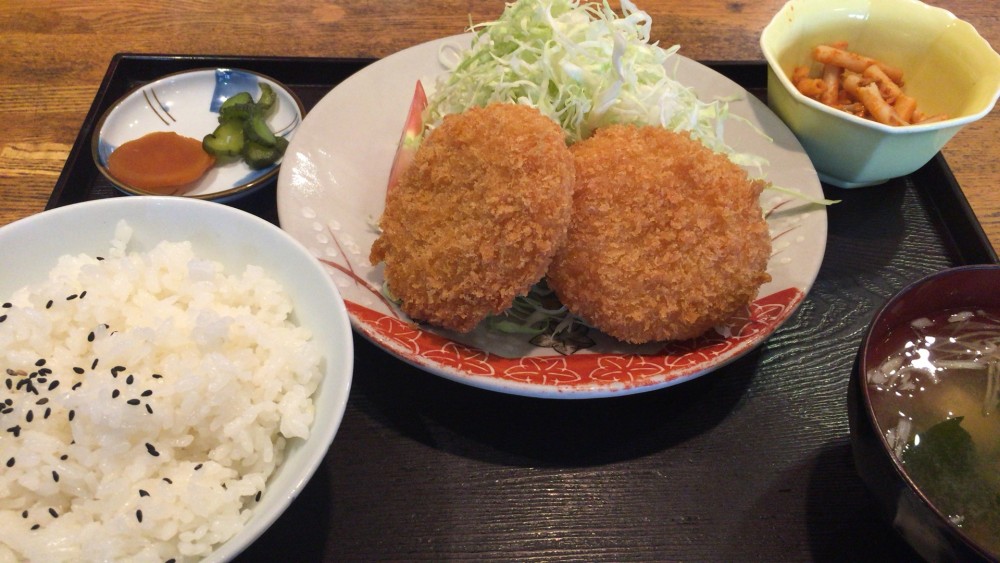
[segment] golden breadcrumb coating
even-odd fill
[[[564,243],[572,206],[574,163],[559,125],[533,108],[510,104],[495,104],[446,117],[424,141],[396,187],[387,197],[385,211],[379,223],[383,233],[373,244],[369,258],[373,265],[385,261],[384,275],[391,291],[401,300],[401,308],[411,318],[465,333],[471,330],[486,316],[502,312],[544,275],[557,249]]]
[[[550,266],[547,280],[564,304],[591,325],[618,339],[632,343],[695,338],[742,310],[754,299],[760,286],[771,279],[765,271],[772,247],[768,230],[758,199],[765,183],[751,180],[743,169],[688,136],[654,126],[610,126],[570,148],[577,164],[574,209],[567,241]]]

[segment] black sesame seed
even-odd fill
[[[15,425],[15,426],[7,428],[6,431],[10,433],[15,437],[19,437],[20,431],[21,431],[21,427],[19,425]]]
[[[0,315],[0,322],[2,322],[6,321],[7,317],[7,316],[5,313],[4,315]]]
[[[172,558],[167,560],[163,563],[176,563],[176,559]]]
[[[96,368],[98,364],[99,360],[99,359],[95,358],[93,362],[92,361],[91,370],[97,369]]]
[[[101,256],[98,256],[94,258],[98,261],[102,261],[106,259],[105,258]]]
[[[138,399],[132,398],[134,399],[129,399],[126,403],[133,406],[137,406],[142,402]]]
[[[262,495],[262,491],[258,491],[255,496],[255,501],[258,502],[260,501]]]
[[[146,443],[145,446],[149,454],[155,457],[159,456],[160,454],[151,443]]]
[[[40,524],[35,523],[31,528],[31,530],[36,530],[40,528]]]
[[[87,291],[85,290],[79,294],[79,298],[83,298],[87,295]]]
[[[114,367],[111,370],[112,375],[115,377],[121,372],[126,370],[127,369],[123,366],[119,365]]]
[[[49,384],[48,389],[50,391],[52,391],[58,387],[60,383],[58,380],[54,380]]]
[[[30,423],[31,422],[33,421],[34,415],[33,411],[29,409],[26,414],[25,416],[26,422]]]
[[[148,404],[145,405],[146,410],[149,414],[153,414],[153,410],[151,406]]]
[[[8,309],[13,307],[12,303],[8,302],[4,302],[2,305],[2,308]]]
[[[52,477],[55,483],[59,481],[59,473],[58,475],[57,471],[53,470],[52,473]]]
[[[63,454],[59,459],[64,461],[68,459],[69,456],[67,454]]]
[[[10,457],[7,461],[6,464],[7,468],[12,467],[14,466],[16,461],[14,457]]]
[[[152,378],[157,379],[161,379],[163,376],[161,374],[155,373],[153,375],[152,373]]]
[[[95,339],[95,334],[92,330],[88,335],[87,338],[88,342],[93,342]]]
[[[75,415],[75,410],[73,410],[71,409],[68,413],[68,420],[71,421],[74,419]]]
[[[0,410],[0,413],[5,414],[11,414],[14,410],[14,409],[9,407],[2,410]]]
[[[194,468],[194,470],[200,470],[203,466],[203,464],[202,463],[198,463]]]
[[[58,518],[59,516],[58,512],[55,509],[50,507],[48,510],[49,514],[54,518]]]
[[[48,309],[52,307],[53,305],[53,301],[51,300],[49,300],[46,304],[45,308]]]
[[[136,518],[139,523],[141,523],[143,518],[141,510],[136,510]]]
[[[38,374],[45,376],[50,375],[54,372],[49,368],[43,368],[39,370],[38,369]]]
[[[150,390],[146,390],[141,393],[142,398],[143,397],[148,397],[152,395],[154,391]]]
[[[11,379],[9,378],[8,377],[5,381],[5,384],[8,390],[11,390],[13,387],[13,383]]]
[[[75,391],[76,390],[81,386],[82,386],[82,382],[77,382],[70,388]]]
[[[113,399],[118,397],[120,395],[120,391],[118,389],[114,389],[111,395],[111,396]]]
[[[167,483],[169,484],[173,484],[173,482],[171,479],[164,477],[162,480]]]
[[[134,376],[131,374],[129,374],[126,379],[126,384],[131,385],[134,383]]]
[[[50,407],[46,407],[46,408],[43,415],[43,419],[48,419],[51,414],[52,410]]]
[[[4,404],[8,406],[9,406],[13,404],[13,400],[10,398],[8,398],[4,400]]]
[[[67,295],[66,300],[69,301],[73,300],[79,297],[79,295],[77,294],[72,294],[68,296]]]
[[[37,367],[41,367],[45,365],[46,361],[45,359],[38,359],[35,363],[34,365]]]
[[[75,374],[81,375],[85,373],[85,371],[83,368],[79,367],[73,367],[73,370]]]
[[[149,493],[147,491],[143,489],[139,489],[139,493],[140,497],[148,497],[149,495]]]
[[[36,401],[36,405],[43,405],[47,404],[49,400],[47,397],[43,397]]]
[[[29,514],[28,510],[24,510],[21,514],[22,518],[27,519],[29,515]]]

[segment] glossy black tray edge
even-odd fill
[[[119,53],[113,57],[47,204],[46,209],[82,201],[81,192],[98,174],[90,154],[90,140],[97,122],[109,106],[136,85],[181,70],[203,67],[234,67],[250,69],[272,77],[295,89],[302,86],[331,88],[376,59],[317,58],[313,57],[260,57]],[[942,232],[961,264],[996,263],[1000,261],[942,154],[938,153],[932,160],[908,177],[919,190],[928,209],[942,227]],[[758,62],[702,61],[707,65],[751,91],[762,92],[766,89],[766,65]]]
[[[976,217],[969,203],[941,153],[938,153],[929,163],[913,173],[911,177],[916,185],[936,188],[923,190],[930,211],[937,219],[939,224],[948,226],[943,232],[951,239],[949,243],[959,257],[962,264],[990,264],[999,262],[998,256]]]

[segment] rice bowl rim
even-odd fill
[[[227,561],[242,552],[270,527],[301,492],[326,455],[342,421],[352,381],[353,367],[353,336],[347,311],[336,285],[320,264],[300,243],[280,228],[248,212],[210,201],[166,196],[148,196],[140,198],[119,197],[83,202],[46,210],[0,227],[0,237],[5,275],[0,278],[0,292],[5,298],[23,286],[45,280],[61,255],[86,253],[94,256],[110,249],[117,223],[124,219],[134,231],[127,252],[146,252],[162,241],[190,241],[196,257],[221,262],[230,275],[250,264],[261,266],[269,277],[278,281],[293,303],[296,322],[310,331],[323,357],[323,377],[313,395],[315,414],[308,440],[289,440],[284,459],[267,481],[267,486],[248,523],[233,537],[218,546],[204,561]]]

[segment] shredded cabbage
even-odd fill
[[[423,116],[427,130],[433,129],[445,115],[496,102],[509,102],[532,106],[561,124],[569,144],[587,138],[596,128],[613,123],[651,124],[689,133],[713,150],[727,154],[738,164],[760,164],[753,156],[737,154],[722,141],[722,129],[729,112],[725,100],[700,101],[694,91],[670,76],[665,63],[680,47],[663,48],[649,42],[651,17],[628,0],[621,0],[622,16],[618,16],[605,1],[602,5],[592,2],[582,4],[577,0],[520,0],[508,4],[498,20],[471,26],[475,35],[471,47],[461,53],[451,72],[437,82]]]

